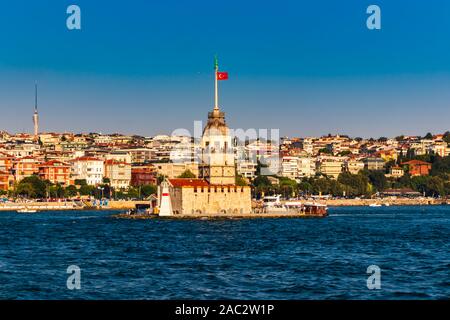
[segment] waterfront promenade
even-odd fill
[[[138,204],[148,204],[148,201],[109,201],[107,206],[95,206],[92,202],[88,201],[74,201],[66,200],[68,201],[56,202],[39,202],[35,201],[23,202],[12,202],[0,203],[0,211],[13,211],[28,208],[43,211],[66,210],[80,210],[84,209],[97,210],[124,210],[133,209]]]

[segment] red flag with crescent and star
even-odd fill
[[[228,72],[219,72],[218,70],[217,75],[217,80],[228,80]]]

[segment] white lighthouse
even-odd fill
[[[169,190],[169,183],[165,180],[159,185],[160,191],[160,203],[159,216],[165,217],[174,215],[173,214],[172,205]]]
[[[35,104],[33,117],[34,131],[34,137],[35,141],[38,141],[39,123],[38,107],[37,96],[37,83],[35,83]]]

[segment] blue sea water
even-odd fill
[[[330,217],[313,219],[286,219],[226,220],[205,221],[201,220],[129,220],[112,218],[113,212],[80,211],[76,212],[42,212],[35,214],[20,214],[13,212],[0,212],[0,299],[446,299],[450,298],[450,206],[430,207],[356,207],[329,208]],[[67,269],[71,264],[81,267],[81,290],[69,290],[66,285]],[[372,264],[381,268],[381,290],[367,289],[367,268]]]

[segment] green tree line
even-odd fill
[[[418,159],[432,163],[432,166],[429,176],[416,176],[412,177],[407,171],[402,178],[387,178],[384,171],[373,171],[363,170],[356,174],[352,174],[348,172],[343,172],[335,179],[318,175],[313,177],[303,178],[300,182],[284,177],[276,177],[279,183],[272,183],[270,178],[266,176],[257,176],[253,181],[254,192],[257,196],[263,194],[281,194],[288,198],[293,195],[304,194],[343,196],[353,197],[362,196],[370,196],[378,192],[393,188],[408,188],[424,194],[427,196],[446,196],[450,195],[450,157],[443,157],[428,155],[427,156],[411,157],[411,159]]]
[[[19,197],[31,199],[58,198],[71,198],[81,196],[89,196],[97,198],[101,198],[103,196],[104,198],[123,199],[144,199],[157,192],[157,189],[155,185],[144,185],[135,187],[131,186],[125,190],[116,190],[109,185],[109,179],[104,179],[102,184],[96,186],[88,185],[85,180],[75,180],[75,185],[63,186],[59,184],[53,184],[47,180],[43,180],[36,175],[32,175],[23,179],[14,186],[13,190],[9,191],[9,196],[14,197]]]

